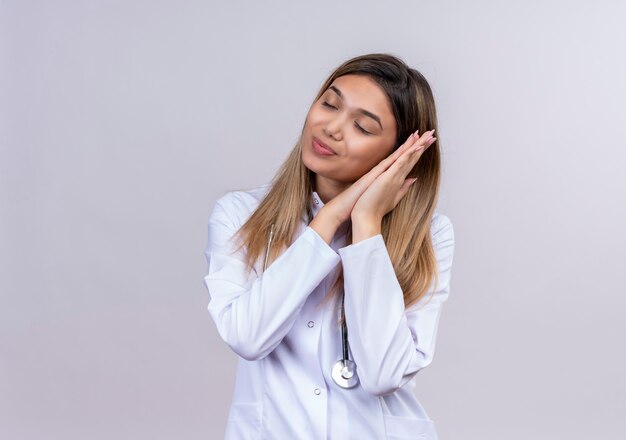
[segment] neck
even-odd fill
[[[327,178],[316,174],[315,177],[315,190],[324,204],[331,200],[336,196],[342,192],[352,184],[350,183],[342,182]]]

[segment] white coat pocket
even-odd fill
[[[422,419],[407,417],[403,417],[388,415],[384,415],[385,431],[387,436],[386,438],[390,440],[406,440],[410,439],[415,440],[437,440],[437,434],[432,420],[428,419]]]
[[[249,403],[233,403],[230,408],[225,435],[225,440],[251,440],[260,438],[261,428],[262,407],[260,402],[253,402]]]

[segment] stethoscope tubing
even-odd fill
[[[356,371],[356,365],[349,357],[349,347],[346,322],[345,321],[345,292],[342,292],[341,317],[342,323],[341,327],[342,349],[342,359],[338,360],[333,366],[331,370],[331,376],[336,384],[343,388],[351,388],[357,385],[359,381]],[[264,272],[266,269],[271,245],[273,240],[275,228],[275,224],[272,222],[270,229],[264,257],[263,268]]]

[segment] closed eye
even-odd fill
[[[359,130],[365,134],[368,135],[370,135],[373,134],[369,132],[363,128],[355,121],[355,125],[357,128]]]
[[[355,121],[355,125],[358,130],[367,135],[373,135],[362,127]],[[336,109],[338,108],[334,106],[325,101],[323,101],[322,104],[323,106],[337,110]]]

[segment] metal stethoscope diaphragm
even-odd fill
[[[345,306],[344,301],[346,293],[342,293],[342,298],[341,317],[342,323],[341,327],[342,347],[342,358],[337,361],[332,367],[331,376],[334,382],[339,386],[346,389],[351,388],[357,385],[359,381],[356,369],[358,369],[354,361],[349,358],[349,347],[346,322],[345,321]],[[274,236],[274,224],[272,224],[270,230],[265,253],[263,267],[263,271],[266,270],[270,247]]]
[[[342,388],[351,388],[357,385],[359,381],[356,369],[356,363],[349,358],[349,349],[347,333],[347,328],[345,320],[344,295],[342,295],[342,324],[341,328],[342,342],[342,359],[338,360],[333,366],[331,371],[331,375],[335,383]]]

